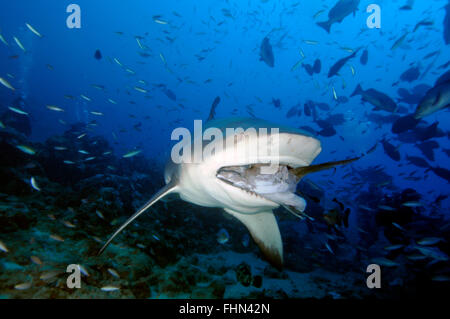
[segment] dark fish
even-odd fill
[[[102,59],[102,55],[100,50],[96,50],[94,55],[95,59],[99,60]]]
[[[360,62],[362,65],[366,65],[368,61],[368,51],[369,50],[365,49],[362,54],[360,58]]]
[[[446,9],[446,13],[443,24],[444,24],[443,28],[444,32],[444,40],[446,44],[446,45],[450,44],[450,0],[445,8]]]
[[[434,113],[438,111],[450,107],[450,71],[448,71],[440,77],[436,82],[434,87],[429,90],[423,98],[417,107],[415,111],[415,118],[419,119]]]
[[[214,100],[212,104],[210,109],[210,113],[208,117],[207,121],[209,121],[213,119],[216,113],[215,112],[217,106],[220,102],[221,100],[219,96],[217,96]]]
[[[302,112],[300,107],[298,106],[300,105],[295,105],[297,106],[294,106],[287,112],[286,117],[289,118],[293,117],[294,116],[301,116]]]
[[[400,87],[397,91],[400,97],[398,102],[402,102],[413,105],[417,105],[421,100],[426,93],[431,87],[425,84],[422,84],[415,86],[411,92],[406,89]]]
[[[410,162],[412,164],[418,167],[425,168],[429,168],[430,166],[427,161],[422,158],[414,156],[408,156],[407,154],[406,159],[406,160]]]
[[[397,147],[396,147],[385,140],[382,140],[381,142],[385,153],[392,159],[395,161],[400,161],[401,157]]]
[[[434,153],[434,149],[440,148],[438,142],[434,141],[425,141],[425,142],[417,144],[416,145],[416,146],[428,160],[433,161],[435,160]]]
[[[415,32],[420,28],[418,27],[425,26],[431,26],[433,25],[433,21],[423,20],[419,22],[418,22],[414,28],[413,32]]]
[[[165,89],[164,92],[167,97],[173,101],[176,101],[176,96],[174,92],[169,89]]]
[[[350,100],[345,96],[339,96],[336,101],[339,104],[346,103]]]
[[[339,23],[343,21],[345,17],[346,17],[352,13],[354,14],[358,10],[358,6],[361,0],[339,0],[329,12],[328,15],[328,21],[316,23],[321,27],[329,33],[330,33],[331,26],[335,23]]]
[[[400,10],[412,10],[413,4],[414,4],[414,0],[408,0],[406,4],[401,7],[400,6]]]
[[[403,73],[402,74],[400,78],[402,81],[411,82],[412,82],[418,79],[420,75],[420,68],[417,66],[413,67],[410,68]]]
[[[431,170],[438,176],[446,180],[448,181],[446,182],[450,182],[450,171],[447,169],[440,167],[432,167]]]
[[[272,47],[269,42],[269,40],[266,36],[261,43],[260,52],[260,61],[264,61],[268,66],[273,67],[274,67],[274,57],[272,49]]]
[[[324,120],[319,120],[315,122],[322,128],[317,134],[321,136],[328,137],[334,136],[336,134],[336,130],[334,128],[331,124]]]
[[[272,98],[272,102],[275,107],[277,108],[281,108],[281,103],[280,99],[276,99]]]
[[[329,111],[331,109],[329,105],[326,103],[316,103],[316,106],[320,109],[324,111]]]
[[[320,59],[316,59],[314,63],[313,69],[314,73],[319,74],[321,71],[321,61]]]
[[[312,76],[314,74],[314,70],[312,66],[308,64],[302,64],[303,67],[310,76]]]
[[[347,62],[349,60],[355,57],[359,49],[358,49],[350,55],[337,61],[330,69],[328,74],[328,78],[337,75],[340,70]]]
[[[357,87],[354,91],[351,96],[352,97],[359,94],[362,98],[362,100],[368,102],[374,106],[375,106],[374,110],[382,110],[390,112],[395,112],[397,109],[397,105],[390,97],[385,94],[374,89],[369,89],[365,91],[362,88],[359,83]]]
[[[403,116],[396,120],[393,125],[391,131],[395,134],[399,134],[407,131],[412,129],[417,126],[417,124],[421,121],[416,119],[413,115],[406,115],[408,116]]]
[[[309,105],[306,103],[304,105],[304,114],[307,116],[311,116],[312,112],[311,114],[311,109]]]

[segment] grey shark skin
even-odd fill
[[[321,151],[320,141],[308,134],[300,130],[282,127],[258,119],[235,118],[208,122],[206,126],[217,128],[224,132],[225,128],[256,128],[267,128],[267,134],[271,133],[270,128],[279,128],[279,134],[271,134],[268,140],[268,155],[262,156],[246,153],[247,145],[254,145],[262,142],[263,136],[239,134],[230,137],[224,135],[223,150],[202,158],[201,163],[188,163],[174,164],[170,159],[165,168],[165,179],[166,185],[159,191],[141,208],[122,225],[110,238],[101,249],[100,253],[104,250],[117,234],[151,206],[160,199],[170,194],[178,194],[182,200],[202,206],[223,208],[227,213],[235,217],[246,226],[254,240],[270,263],[281,270],[283,262],[283,249],[281,237],[277,222],[272,211],[281,205],[275,202],[248,190],[237,187],[219,178],[219,169],[231,167],[236,167],[261,163],[268,160],[278,160],[280,165],[285,165],[300,178],[309,172],[313,172],[339,165],[345,164],[356,159],[310,166],[311,163]],[[226,148],[228,138],[233,140],[234,148]],[[209,147],[215,143],[215,139],[202,147]],[[272,158],[276,152],[275,147],[278,151],[277,159]],[[233,150],[233,156],[229,155]]]

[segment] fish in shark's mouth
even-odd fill
[[[295,194],[297,183],[301,180],[292,171],[287,165],[279,165],[275,173],[271,174],[264,174],[260,171],[264,164],[255,164],[253,165],[233,166],[223,167],[218,171],[216,177],[225,182],[257,196],[263,197],[281,205],[291,207],[298,211],[303,212],[306,207],[306,203],[304,199]]]

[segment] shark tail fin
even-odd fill
[[[324,170],[340,165],[345,165],[355,161],[361,158],[361,155],[360,157],[352,158],[353,159],[344,160],[329,162],[324,163],[315,165],[305,166],[291,169],[290,172],[291,173],[295,175],[299,178],[301,179],[302,178],[308,174],[321,171]]]
[[[98,254],[99,255],[103,253],[103,252],[116,236],[131,223],[142,214],[148,210],[152,205],[162,198],[176,190],[177,186],[175,182],[171,182],[158,191],[156,194],[137,211],[124,223],[121,225],[107,241],[101,249]]]
[[[363,92],[362,88],[360,84],[358,84],[358,85],[355,89],[353,93],[352,92],[351,97],[355,96],[356,95],[361,94]]]

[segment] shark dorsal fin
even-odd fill
[[[124,223],[123,223],[107,241],[101,249],[98,254],[99,256],[103,252],[115,237],[132,222],[151,207],[152,205],[165,196],[176,191],[177,185],[174,181],[166,185],[162,188],[147,202],[135,213]]]
[[[233,216],[243,223],[247,227],[252,237],[270,263],[281,271],[283,263],[283,247],[280,233],[277,222],[273,213],[271,210],[261,212],[254,214],[244,214],[225,208],[225,211]]]

